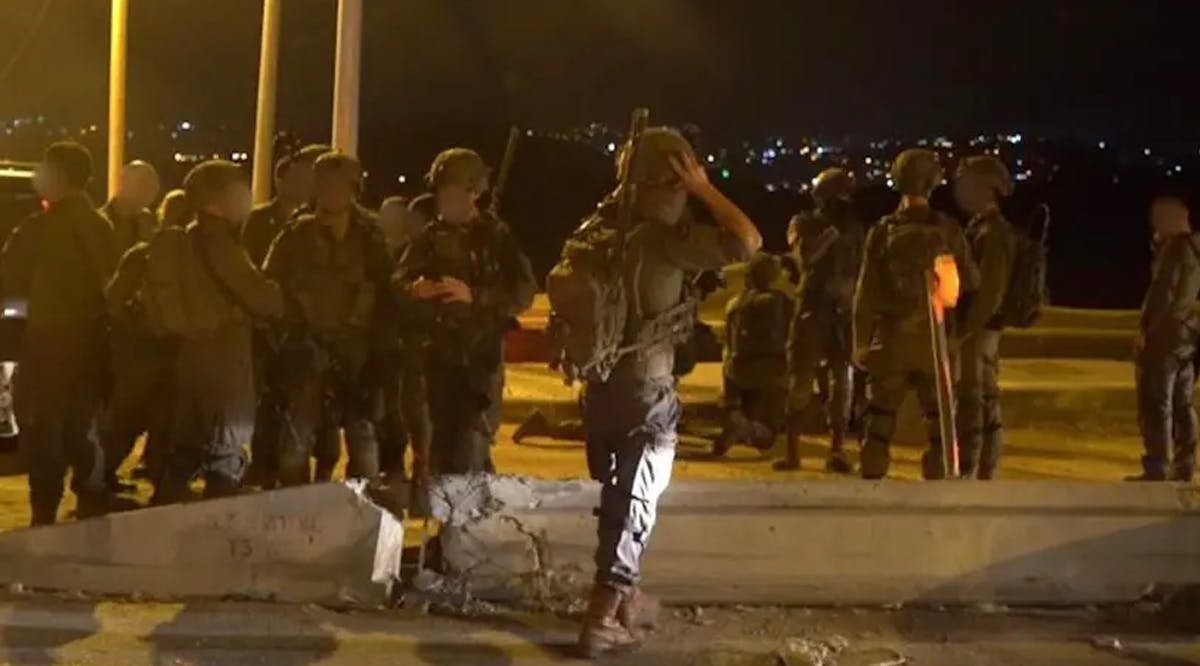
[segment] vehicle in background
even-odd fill
[[[19,300],[5,299],[0,305],[0,453],[15,451],[19,428],[13,405],[12,381],[17,370],[16,361],[20,340],[24,326],[25,304]],[[19,224],[42,207],[42,203],[33,186],[34,165],[30,164],[0,161],[0,247]]]

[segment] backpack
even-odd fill
[[[188,312],[184,273],[191,264],[193,248],[185,228],[162,228],[148,244],[145,280],[141,290],[140,299],[153,335],[160,337],[170,337],[185,334],[194,328]]]
[[[746,360],[777,358],[781,360],[786,357],[786,348],[790,326],[788,299],[783,293],[773,290],[747,290],[731,311],[731,318],[736,318],[736,330],[730,332],[732,358],[734,362]]]
[[[903,222],[891,220],[887,221],[884,249],[885,264],[893,296],[891,306],[896,314],[903,315],[918,311],[924,311],[928,296],[927,272],[933,270],[936,257],[953,253],[944,230],[938,223]]]
[[[1029,229],[1014,229],[1013,255],[1009,283],[998,313],[1001,324],[1006,327],[1029,328],[1039,319],[1043,308],[1050,302],[1047,281],[1047,244],[1050,215],[1048,205],[1042,204],[1035,211],[1034,220]],[[1039,224],[1042,228],[1036,237],[1033,232],[1033,228]]]
[[[622,355],[628,319],[629,307],[621,262],[621,248],[622,236],[616,226],[598,213],[584,222],[565,244],[559,261],[551,270],[546,279],[546,291],[551,309],[550,331],[557,351],[554,364],[563,372],[568,382],[580,379],[587,381],[606,381]]]

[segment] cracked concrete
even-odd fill
[[[345,483],[310,486],[122,513],[61,525],[8,532],[0,536],[0,583],[40,589],[164,598],[227,597],[373,607],[387,602],[399,576],[403,539],[403,523],[367,498],[360,484]]]

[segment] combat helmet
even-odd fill
[[[941,182],[944,173],[937,154],[930,150],[917,148],[904,151],[895,159],[891,171],[892,187],[903,195],[927,197]]]
[[[990,186],[1000,197],[1007,197],[1013,193],[1013,182],[1009,170],[1002,160],[992,155],[980,155],[968,158],[961,163],[957,171],[957,178],[970,177],[976,178]]]
[[[452,148],[442,152],[435,158],[425,179],[427,186],[435,190],[443,186],[452,184],[472,186],[479,194],[487,190],[490,171],[483,159],[477,152],[464,148]]]

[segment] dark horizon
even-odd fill
[[[620,124],[633,105],[648,105],[663,123],[695,122],[723,141],[773,132],[806,133],[822,136],[898,136],[985,131],[1017,131],[1090,140],[1167,142],[1200,140],[1200,89],[1188,85],[1193,65],[1188,47],[1200,7],[1186,0],[1088,2],[1084,0],[1022,0],[991,6],[942,0],[896,3],[867,0],[839,3],[835,11],[813,1],[728,3],[717,0],[660,0],[655,2],[530,0],[413,0],[402,2],[365,1],[361,135],[368,137],[407,131],[453,131],[456,127],[521,125],[562,128],[596,120]],[[130,18],[129,125],[184,119],[249,128],[253,121],[261,3],[245,0],[159,0],[132,4]],[[0,118],[42,113],[74,120],[103,118],[106,112],[108,0],[52,0],[41,24],[36,22],[46,0],[7,0],[0,34],[0,70],[11,64],[0,84]],[[304,135],[323,136],[329,127],[335,11],[334,0],[289,0],[285,5],[280,77],[279,126]]]

